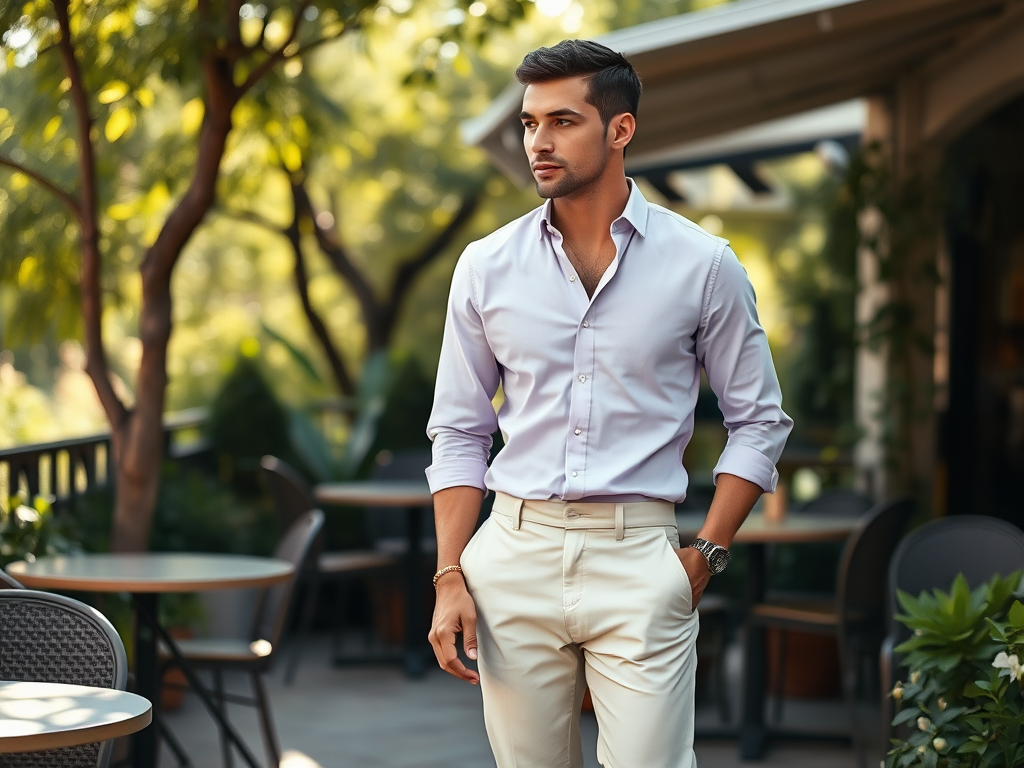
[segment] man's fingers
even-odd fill
[[[464,618],[463,637],[463,644],[465,653],[468,658],[473,660],[477,660],[477,648],[476,617],[474,616]]]
[[[477,673],[467,668],[458,657],[454,642],[451,645],[443,649],[445,659],[445,663],[441,666],[446,671],[461,679],[474,684],[478,682],[479,678]]]
[[[446,629],[433,629],[429,635],[430,641],[439,665],[443,670],[461,679],[475,684],[479,679],[477,673],[465,667],[458,657],[455,641],[456,637],[454,630],[445,628]]]

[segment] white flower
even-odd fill
[[[917,725],[921,731],[928,731],[931,727],[931,721],[927,718],[922,716],[917,719]]]
[[[1017,681],[1024,679],[1024,668],[1016,654],[1008,655],[1005,651],[999,653],[994,660],[992,664],[993,667],[1001,669],[1000,676],[1008,676]]]
[[[892,698],[897,701],[901,701],[903,694],[903,687],[901,682],[897,682],[891,693]]]
[[[948,744],[944,738],[940,737],[936,737],[933,741],[932,744],[936,751],[940,752],[944,752],[947,748]]]
[[[910,680],[911,684],[916,685],[920,682],[921,672],[918,670],[913,670],[911,673]]]

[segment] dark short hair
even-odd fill
[[[588,88],[587,101],[596,108],[606,127],[614,115],[628,113],[636,117],[642,88],[640,79],[633,67],[625,57],[598,43],[586,40],[565,40],[552,47],[543,47],[527,54],[515,73],[517,80],[524,85],[572,77],[583,77],[587,79]]]

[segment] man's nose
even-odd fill
[[[553,150],[553,144],[551,132],[542,126],[537,128],[531,136],[527,133],[527,148],[534,154],[550,154]]]

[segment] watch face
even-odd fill
[[[719,548],[713,551],[709,558],[709,566],[713,574],[718,574],[724,571],[730,560],[730,555],[727,550]]]

